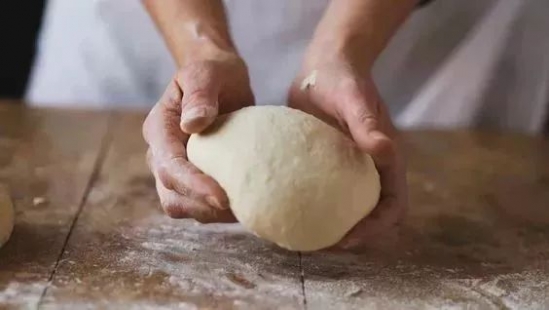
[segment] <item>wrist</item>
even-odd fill
[[[308,53],[313,62],[324,62],[331,59],[344,59],[360,74],[369,74],[375,61],[397,29],[416,5],[417,0],[400,0],[396,1],[378,0],[332,0],[329,5],[327,11],[318,25]]]
[[[304,67],[311,71],[329,64],[340,63],[350,68],[357,74],[361,76],[369,76],[377,55],[374,51],[370,50],[366,41],[355,35],[332,35],[326,34],[319,38],[315,38],[309,46],[305,54]]]
[[[171,43],[171,47],[172,53],[179,67],[192,63],[200,61],[221,61],[240,58],[227,30],[220,26],[212,25],[205,25],[199,22],[184,22],[178,28],[180,33],[175,36],[177,40]]]

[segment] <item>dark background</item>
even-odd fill
[[[34,57],[36,41],[42,18],[45,0],[0,0],[0,98],[19,98],[23,97]],[[89,1],[87,0],[74,0],[77,1]]]

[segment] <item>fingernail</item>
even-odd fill
[[[201,106],[199,107],[195,107],[183,112],[181,120],[182,123],[187,123],[197,120],[195,119],[210,117],[215,116],[216,112],[214,108],[213,107],[205,106]]]
[[[206,200],[208,203],[209,204],[215,208],[220,210],[224,210],[225,208],[217,198],[213,196],[208,196],[207,195]]]

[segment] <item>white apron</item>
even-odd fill
[[[549,0],[491,0],[479,1],[439,0],[418,11],[408,20],[375,65],[374,76],[397,124],[403,127],[461,127],[477,125],[536,133],[541,131],[549,100]],[[163,42],[139,0],[49,0],[37,56],[26,98],[33,105],[81,106],[104,108],[122,108],[149,107],[156,102],[176,68]],[[225,0],[234,40],[248,64],[254,90],[258,104],[283,104],[290,84],[299,67],[303,52],[329,0]]]

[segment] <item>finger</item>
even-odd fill
[[[340,105],[338,113],[343,119],[348,128],[349,132],[359,147],[363,149],[372,155],[378,164],[384,164],[387,160],[388,156],[392,156],[394,153],[391,137],[389,137],[382,120],[381,108],[376,107],[383,104],[377,96],[373,96],[373,98],[368,98],[360,92],[356,91],[350,95],[344,104]],[[374,100],[377,102],[370,102]]]
[[[162,160],[158,163],[155,163],[155,170],[159,179],[165,187],[191,199],[202,201],[217,209],[222,210],[229,208],[229,203],[225,192],[214,179],[204,174],[197,168],[189,162],[184,157],[175,157],[167,160]]]
[[[407,187],[406,180],[405,169],[403,161],[398,156],[394,164],[384,167],[380,172],[381,193],[379,203],[372,212],[355,226],[337,246],[346,249],[352,248],[362,244],[369,244],[375,242],[381,234],[390,231],[405,218],[408,207]]]
[[[196,65],[188,66],[182,70],[178,78],[178,82],[183,91],[182,110],[180,124],[181,129],[188,134],[200,132],[206,128],[214,121],[218,114],[219,108],[219,93],[220,85],[219,80],[215,73],[212,66],[207,64]]]
[[[406,181],[403,161],[400,157],[396,140],[392,139],[394,129],[387,115],[380,98],[374,91],[369,98],[358,92],[354,93],[341,109],[340,114],[346,124],[353,139],[359,147],[372,156],[380,175],[381,194],[380,201],[372,213],[356,225],[340,243],[341,247],[347,248],[366,243],[371,243],[380,234],[391,230],[404,216],[407,209]]]
[[[228,200],[222,188],[212,178],[205,175],[187,161],[185,146],[189,136],[182,132],[179,126],[182,94],[174,79],[167,88],[164,94],[147,117],[144,125],[143,134],[150,147],[149,162],[153,172],[166,187],[183,195],[188,194],[194,199],[201,199],[215,207],[222,209],[228,208]]]
[[[156,155],[160,155],[160,151],[171,154],[180,155],[185,153],[184,143],[188,140],[188,136],[179,129],[179,121],[181,110],[182,93],[174,78],[167,87],[164,93],[149,113],[143,125],[143,136],[150,147],[152,152]]]
[[[339,244],[340,247],[348,249],[363,244],[368,244],[373,242],[378,239],[378,236],[393,229],[397,225],[405,218],[408,207],[408,200],[405,167],[403,161],[397,152],[395,163],[386,166],[380,170],[380,176],[381,190],[380,201],[373,211],[356,225]]]
[[[164,187],[161,182],[157,182],[157,191],[158,191],[162,207],[165,213],[170,217],[179,219],[184,218],[192,218],[202,223],[212,223],[216,222],[221,223],[229,223],[237,221],[236,220],[230,209],[224,210],[216,210],[201,202],[179,194]]]
[[[389,197],[380,202],[372,212],[372,213],[363,219],[349,231],[345,237],[339,242],[337,246],[344,249],[349,249],[364,244],[372,244],[382,235],[396,228],[402,219],[403,215],[402,208],[396,198],[392,197]]]
[[[397,152],[395,144],[387,135],[375,128],[373,123],[378,122],[371,117],[360,116],[364,114],[347,113],[344,117],[350,132],[353,139],[361,149],[372,156],[377,168],[380,173],[380,179],[382,191],[382,196],[396,195],[397,180],[398,176],[396,168],[395,170]]]
[[[294,86],[294,87],[290,92],[287,99],[288,103],[288,107],[295,109],[300,110],[306,113],[314,116],[335,128],[342,129],[337,119],[320,107],[318,105],[310,104],[310,94],[302,91]]]

